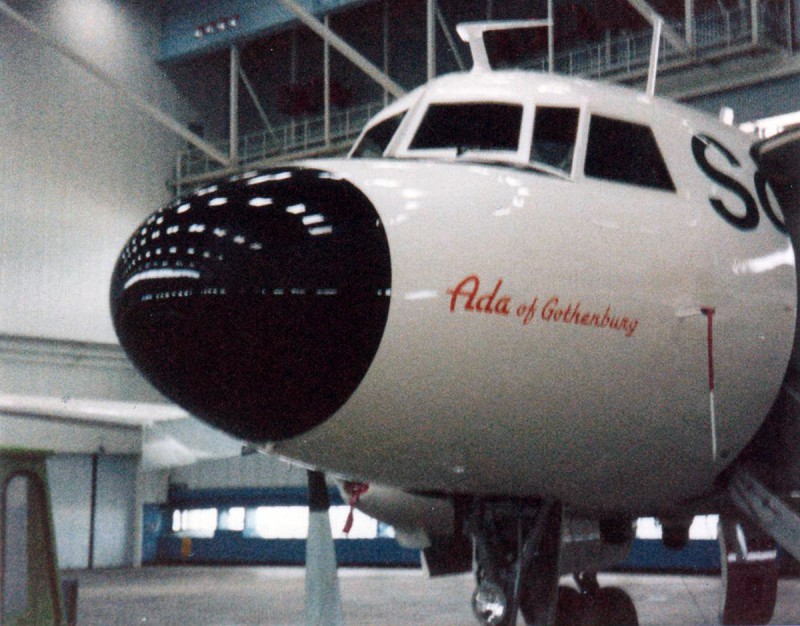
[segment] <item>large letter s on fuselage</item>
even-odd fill
[[[714,197],[709,197],[710,204],[721,217],[736,228],[743,230],[751,230],[757,228],[759,221],[759,215],[758,204],[752,193],[741,183],[730,176],[718,170],[711,164],[706,156],[706,149],[712,146],[722,154],[731,166],[741,167],[741,164],[734,154],[717,140],[705,134],[699,134],[692,137],[692,150],[695,160],[700,168],[709,178],[740,198],[745,205],[745,215],[738,215],[730,211],[723,201]],[[765,213],[772,223],[782,232],[787,232],[784,224],[775,213],[771,205],[767,191],[767,182],[765,177],[757,170],[754,177],[754,182],[757,194]]]
[[[703,134],[692,136],[692,151],[697,164],[708,177],[741,198],[746,208],[745,216],[739,216],[731,212],[719,198],[710,197],[709,201],[718,214],[735,227],[744,230],[750,230],[756,228],[759,222],[759,214],[757,204],[751,193],[740,183],[726,174],[714,168],[706,157],[706,149],[710,146],[715,147],[727,160],[732,166],[741,167],[740,163],[731,152],[715,139]]]

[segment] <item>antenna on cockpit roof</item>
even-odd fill
[[[513,30],[527,28],[548,27],[548,64],[549,72],[553,73],[553,26],[551,2],[548,2],[548,18],[536,20],[520,20],[460,23],[457,27],[457,31],[462,40],[469,44],[473,62],[473,71],[488,71],[492,69],[488,56],[484,39],[484,33],[488,31]]]

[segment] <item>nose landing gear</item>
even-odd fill
[[[600,588],[593,572],[575,576],[578,589],[559,585],[562,538],[562,506],[557,502],[517,500],[510,501],[476,502],[469,516],[467,525],[475,542],[477,588],[472,597],[473,610],[479,622],[485,626],[516,626],[520,612],[528,625],[614,626],[636,626],[638,622],[635,608],[629,596],[619,588]]]
[[[476,547],[477,568],[476,575],[478,586],[473,596],[473,610],[480,623],[486,626],[515,626],[520,610],[528,624],[550,624],[555,614],[557,596],[561,539],[562,507],[559,503],[538,501],[504,501],[506,502],[477,503],[470,517],[469,525]]]

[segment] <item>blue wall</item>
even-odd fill
[[[305,563],[306,540],[300,539],[286,539],[280,540],[245,537],[241,532],[217,531],[213,538],[196,538],[186,539],[170,534],[158,538],[156,556],[150,563],[191,564],[244,564],[301,565]],[[337,564],[348,566],[403,566],[420,567],[420,551],[401,548],[395,539],[373,539],[348,539],[334,540]]]

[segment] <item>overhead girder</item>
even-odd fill
[[[277,0],[284,6],[293,13],[305,25],[338,51],[369,77],[380,85],[395,97],[399,97],[405,94],[406,90],[394,81],[363,55],[356,50],[312,14],[293,0]]]
[[[662,16],[645,0],[628,0],[628,3],[646,20],[654,27],[660,19],[663,22],[662,27],[663,36],[673,47],[682,53],[687,54],[690,52],[689,46],[676,30],[664,21]]]

